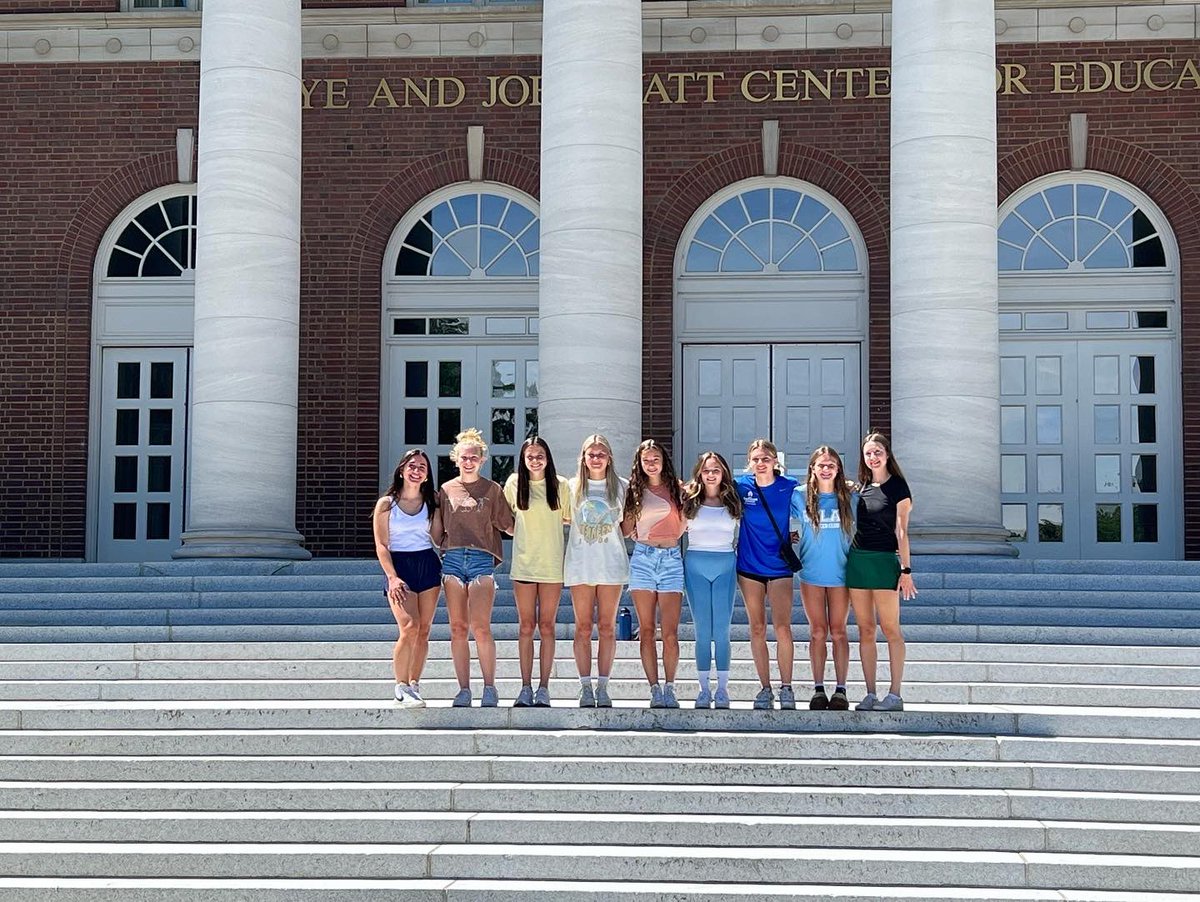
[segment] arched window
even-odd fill
[[[688,274],[719,273],[796,273],[853,272],[859,269],[856,251],[846,225],[824,202],[799,190],[782,187],[760,187],[743,192],[721,203],[697,229],[686,254],[684,272]]]
[[[138,212],[118,236],[108,257],[106,272],[107,277],[178,277],[195,269],[196,217],[196,196],[189,193],[162,198],[151,203]]]
[[[534,277],[538,276],[540,231],[537,215],[518,200],[483,191],[459,195],[438,203],[422,215],[406,234],[397,257],[395,275],[400,277],[486,278],[491,277]]]
[[[998,233],[999,268],[1001,272],[1025,272],[1109,270],[1162,268],[1166,266],[1163,241],[1151,219],[1135,202],[1113,187],[1081,181],[1044,188],[1021,201],[1001,222]]]

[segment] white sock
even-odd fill
[[[581,676],[579,679],[582,687],[586,687],[591,688],[592,682],[592,678],[589,676]]]
[[[729,676],[729,671],[721,671],[717,670],[717,691],[727,691]]]
[[[609,681],[609,676],[605,675],[600,675],[598,678],[598,686],[605,687]]]
[[[697,681],[700,689],[704,691],[709,691],[711,684],[710,677],[710,673],[706,671],[702,673],[698,672],[697,675]]]
[[[674,685],[673,681],[671,682],[666,682],[664,685],[664,691],[669,691],[673,693],[674,691]]]

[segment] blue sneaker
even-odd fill
[[[730,698],[727,689],[718,688],[715,693],[714,698],[714,707],[717,709],[730,709]]]
[[[709,709],[712,704],[712,695],[708,686],[704,686],[700,688],[695,700],[695,709]]]
[[[481,699],[481,707],[498,707],[498,693],[495,686],[491,686],[485,685],[483,691]]]
[[[472,693],[469,687],[459,689],[452,702],[452,707],[470,707],[472,703]]]
[[[520,690],[518,695],[513,704],[513,708],[518,708],[532,707],[534,704],[533,692],[532,687],[528,685],[524,685]]]
[[[666,707],[663,692],[661,686],[656,683],[650,687],[650,708],[653,709]]]
[[[774,703],[774,693],[770,687],[763,687],[756,696],[753,703],[754,710],[769,710],[773,709]]]

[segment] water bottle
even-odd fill
[[[621,640],[631,640],[637,638],[637,632],[633,625],[633,617],[632,613],[628,607],[621,607],[617,620],[617,638]]]

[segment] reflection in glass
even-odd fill
[[[1166,328],[1168,325],[1168,316],[1167,311],[1138,311],[1136,314],[1136,328],[1140,329],[1153,328]]]
[[[1002,395],[1025,395],[1025,357],[1002,357],[1000,363],[1000,382]]]
[[[450,459],[448,455],[438,455],[437,460],[437,483],[439,486],[458,475],[457,467]]]
[[[147,492],[171,492],[171,456],[155,455],[148,458],[148,469]]]
[[[1023,504],[1002,504],[1002,524],[1007,531],[1010,539],[1016,541],[1025,541],[1027,537],[1027,506]]]
[[[438,396],[444,398],[449,397],[456,398],[462,396],[462,361],[440,361],[439,366],[439,381]]]
[[[1061,493],[1063,489],[1063,468],[1062,463],[1063,459],[1061,455],[1037,455],[1037,489],[1039,493]]]
[[[1156,443],[1156,409],[1154,405],[1136,405],[1134,409],[1134,424],[1135,434],[1134,441],[1138,443]]]
[[[139,423],[140,417],[139,411],[135,409],[118,409],[116,413],[115,434],[115,444],[121,446],[138,444]]]
[[[1120,408],[1115,405],[1095,405],[1093,409],[1094,429],[1094,442],[1099,445],[1108,444],[1118,444],[1120,440]]]
[[[1119,384],[1119,356],[1097,356],[1093,359],[1094,371],[1093,389],[1095,394],[1100,395],[1118,394],[1120,389]]]
[[[121,399],[132,399],[140,397],[140,364],[136,362],[120,362],[117,366],[117,379],[116,398]]]
[[[538,388],[539,364],[537,360],[528,360],[525,364],[525,375],[526,379],[525,392],[526,397],[531,399],[538,397]]]
[[[1152,493],[1157,492],[1157,455],[1151,454],[1134,454],[1133,459],[1133,481],[1135,491],[1143,493]]]
[[[407,445],[425,444],[428,440],[428,421],[426,408],[407,408],[404,412],[404,440]]]
[[[526,408],[525,413],[525,424],[526,422],[525,435],[526,438],[538,434],[538,408]]]
[[[1039,405],[1036,409],[1036,432],[1038,444],[1062,444],[1062,407],[1055,405]]]
[[[395,336],[414,335],[423,335],[426,331],[426,320],[423,318],[398,318],[393,319],[393,330],[392,334]]]
[[[136,503],[123,503],[113,504],[113,518],[112,539],[117,540],[136,540],[136,515],[137,507]]]
[[[137,492],[138,467],[138,458],[134,456],[119,456],[115,458],[113,491],[122,493]]]
[[[1120,470],[1121,456],[1117,454],[1096,454],[1095,459],[1095,480],[1097,493],[1119,493],[1121,489],[1121,481]]]
[[[497,455],[491,459],[491,474],[490,478],[494,481],[502,485],[514,471],[514,455]]]
[[[1134,356],[1132,360],[1132,393],[1137,394],[1153,394],[1155,390],[1155,358],[1151,356]]]
[[[491,414],[491,442],[496,445],[505,444],[513,445],[515,434],[515,408],[493,408]]]
[[[150,397],[154,399],[170,399],[173,395],[173,386],[174,364],[170,362],[152,362],[150,372]]]
[[[1117,504],[1096,504],[1096,541],[1100,543],[1119,543],[1121,539],[1121,506]]]
[[[438,444],[445,445],[451,445],[455,442],[457,434],[461,431],[461,410],[457,408],[439,408],[438,413]]]
[[[516,360],[493,360],[491,368],[491,395],[495,398],[514,398],[516,394]]]
[[[428,363],[424,361],[405,361],[405,397],[428,397]]]
[[[1001,443],[1006,444],[1024,444],[1026,439],[1025,430],[1025,408],[1021,406],[1001,406]]]
[[[173,411],[169,409],[151,409],[149,413],[149,445],[170,445],[172,441],[172,431]]]
[[[164,540],[170,538],[170,504],[165,502],[152,502],[147,504],[147,532],[146,539],[151,540]]]
[[[1064,541],[1064,527],[1063,504],[1038,504],[1038,541],[1045,543],[1060,543]]]
[[[429,325],[429,335],[466,335],[469,331],[469,319],[465,317],[430,318]]]
[[[1026,491],[1026,460],[1024,455],[1018,454],[1006,454],[1001,456],[1001,491],[1007,493],[1022,493]]]
[[[1061,395],[1061,357],[1053,357],[1037,357],[1035,363],[1035,377],[1036,395]]]
[[[1133,542],[1138,543],[1153,543],[1158,541],[1158,534],[1157,505],[1153,504],[1133,504],[1132,508],[1133,520]]]

